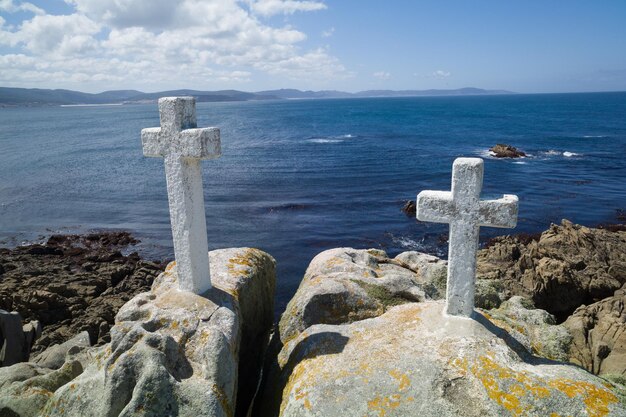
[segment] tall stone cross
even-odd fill
[[[449,243],[446,304],[446,314],[471,317],[474,307],[476,258],[479,240],[479,230],[481,226],[507,228],[516,227],[518,208],[518,198],[514,195],[507,195],[495,200],[480,200],[483,180],[483,160],[479,158],[458,158],[453,162],[452,191],[422,191],[417,195],[416,216],[418,220],[430,222],[449,223]]]
[[[161,127],[142,129],[141,136],[144,156],[164,158],[170,216],[179,285],[180,289],[200,294],[211,288],[202,179],[200,160],[221,157],[220,133],[218,128],[197,128],[195,97],[165,97],[158,100]]]

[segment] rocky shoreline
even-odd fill
[[[408,251],[391,258],[383,250],[339,248],[321,252],[313,260],[268,343],[272,320],[275,279],[274,261],[269,255],[250,247],[209,252],[215,292],[201,297],[172,290],[176,285],[175,262],[156,278],[165,265],[142,260],[135,252],[124,256],[120,250],[137,242],[126,232],[80,236],[53,236],[45,243],[0,251],[0,309],[20,311],[26,320],[39,320],[44,326],[43,336],[35,343],[30,362],[0,368],[0,409],[23,415],[39,415],[40,409],[58,415],[116,415],[119,410],[160,415],[254,416],[335,415],[338,403],[344,415],[411,415],[419,405],[420,415],[496,416],[505,415],[544,415],[547,409],[564,415],[626,416],[626,235],[623,224],[590,229],[565,220],[536,235],[503,236],[492,240],[478,254],[475,318],[470,321],[441,315],[446,289],[447,261],[426,254]],[[100,402],[94,388],[108,399]]]
[[[88,332],[91,345],[99,345],[110,341],[109,330],[119,309],[137,294],[149,290],[155,277],[164,269],[166,264],[142,259],[136,251],[124,256],[122,251],[139,242],[127,232],[103,232],[83,235],[53,235],[44,243],[17,247],[13,249],[0,248],[0,310],[18,311],[24,321],[38,321],[43,327],[42,336],[34,342],[31,351],[36,354],[55,344],[63,343],[84,331]]]

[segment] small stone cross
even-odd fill
[[[197,128],[195,97],[165,97],[158,100],[161,127],[142,129],[141,136],[144,157],[164,157],[170,216],[179,285],[179,289],[201,294],[211,288],[202,179],[200,160],[221,157],[220,133],[218,128]]]
[[[416,216],[418,220],[430,222],[449,223],[449,248],[447,281],[446,314],[471,317],[474,307],[476,258],[479,240],[479,230],[481,226],[507,228],[516,227],[518,208],[518,198],[514,195],[506,195],[496,200],[480,200],[483,180],[483,160],[479,158],[458,158],[453,162],[452,183],[452,191],[422,191],[417,196]]]

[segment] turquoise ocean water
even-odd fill
[[[278,262],[277,310],[281,310],[294,292],[311,258],[324,249],[343,246],[382,248],[392,254],[409,249],[445,255],[445,225],[419,223],[400,212],[403,201],[411,199],[422,189],[449,190],[452,160],[460,156],[485,157],[484,198],[508,192],[520,196],[519,226],[511,232],[537,232],[564,218],[587,225],[616,221],[617,212],[626,208],[626,93],[601,93],[465,97],[438,97],[314,100],[198,104],[198,125],[221,127],[223,158],[202,162],[209,247],[254,246],[270,252]],[[156,104],[101,107],[0,108],[0,246],[10,246],[58,232],[70,233],[104,229],[129,229],[142,240],[139,250],[151,258],[172,257],[172,252],[163,160],[141,156],[140,129],[159,125]],[[530,156],[519,160],[496,160],[486,150],[495,143],[508,143],[525,150]],[[481,236],[485,238],[510,231],[484,228]]]

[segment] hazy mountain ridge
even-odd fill
[[[35,89],[0,87],[0,106],[38,106],[51,105],[114,104],[152,102],[163,96],[194,96],[200,102],[246,101],[263,100],[341,98],[435,96],[483,95],[516,94],[505,90],[487,90],[476,88],[466,88],[446,90],[370,90],[353,93],[344,92],[335,90],[305,91],[294,89],[284,89],[249,92],[234,90],[206,91],[186,89],[163,91],[151,93],[146,93],[135,90],[117,90],[107,91],[95,94],[63,89]]]

